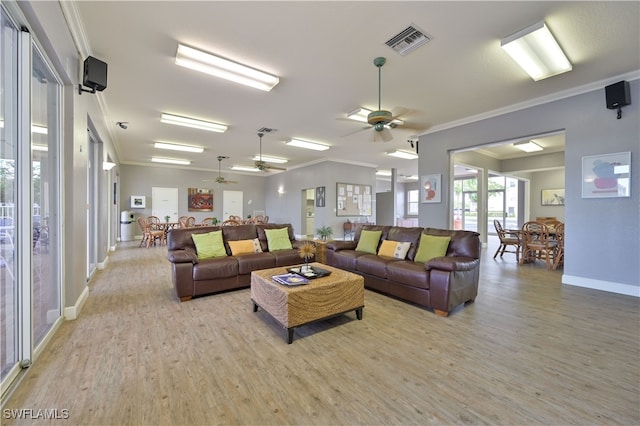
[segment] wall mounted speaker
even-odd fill
[[[90,56],[84,60],[83,77],[83,85],[90,88],[94,91],[103,91],[107,86],[107,63]]]
[[[630,95],[629,83],[626,81],[621,81],[605,87],[606,101],[606,105],[608,109],[615,109],[631,104]]]

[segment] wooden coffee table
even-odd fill
[[[277,283],[270,278],[274,275],[287,273],[287,268],[283,267],[253,271],[251,275],[251,297],[254,312],[261,308],[269,314],[281,325],[287,330],[286,340],[290,345],[293,340],[294,328],[317,321],[340,315],[355,310],[357,319],[361,321],[364,304],[364,280],[361,276],[325,265],[317,263],[310,264],[332,272],[329,276],[319,278],[311,280],[309,284],[296,286],[288,286]]]

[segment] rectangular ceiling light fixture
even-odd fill
[[[526,141],[524,142],[518,142],[513,144],[514,147],[528,153],[533,152],[541,151],[544,149],[539,145],[537,144],[533,141]]]
[[[262,155],[262,158],[258,155],[257,155],[253,157],[253,161],[263,161],[268,163],[283,164],[287,163],[289,159],[285,159],[281,158]]]
[[[378,176],[390,177],[392,174],[393,173],[389,170],[378,170],[376,173],[377,177]]]
[[[235,165],[231,167],[231,170],[241,171],[252,172],[258,172],[261,170],[257,169],[259,168],[248,166]]]
[[[387,155],[388,155],[403,159],[413,160],[418,158],[418,155],[412,152],[405,151],[401,150],[394,150],[396,151],[388,152]]]
[[[152,157],[152,162],[161,163],[171,164],[180,165],[190,165],[192,161],[186,160],[164,158]]]
[[[279,83],[279,78],[277,77],[249,67],[214,55],[203,51],[179,44],[177,51],[175,62],[178,65],[251,87],[268,92]]]
[[[154,148],[159,149],[179,151],[185,152],[202,153],[205,149],[201,147],[192,146],[177,144],[162,142],[154,142]]]
[[[222,133],[227,130],[227,126],[222,124],[186,117],[166,113],[162,113],[160,121],[166,124],[172,124],[203,130]]]
[[[324,151],[330,149],[330,146],[313,142],[306,141],[297,139],[292,139],[286,143],[287,145],[302,148],[314,150],[319,151]]]
[[[572,66],[559,45],[543,21],[534,24],[505,38],[501,42],[501,46],[518,64],[522,68],[529,74],[534,81],[537,81],[572,70]]]

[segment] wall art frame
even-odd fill
[[[326,204],[325,196],[326,192],[324,186],[320,186],[322,187],[316,187],[315,192],[316,201],[315,206],[318,207],[325,207],[325,202]]]
[[[342,217],[347,216],[351,217],[360,216],[372,216],[372,185],[344,183],[337,182],[336,185],[336,216]]]
[[[440,203],[442,195],[442,174],[432,174],[430,175],[426,175],[421,177],[421,183],[420,190],[421,198],[420,196],[421,203]]]
[[[193,212],[213,212],[213,197],[214,196],[213,189],[203,188],[188,188],[188,211]]]
[[[541,206],[564,206],[565,202],[565,188],[558,188],[556,189],[541,189]]]
[[[131,208],[138,208],[142,209],[146,208],[146,196],[133,195],[132,197],[131,195]]]
[[[582,198],[606,198],[627,197],[631,197],[631,152],[621,152],[617,153],[595,155],[582,157]]]

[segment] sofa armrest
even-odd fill
[[[173,263],[190,263],[195,264],[199,263],[197,255],[195,251],[187,249],[183,250],[172,250],[168,252],[168,260]]]
[[[338,240],[334,240],[326,243],[326,248],[333,251],[348,250],[353,250],[357,247],[357,243],[356,241],[352,241],[344,240],[346,241]]]
[[[428,271],[435,269],[451,272],[454,271],[467,271],[472,270],[478,266],[479,259],[468,257],[461,257],[443,256],[445,257],[440,257],[429,260],[425,265],[425,269]]]

